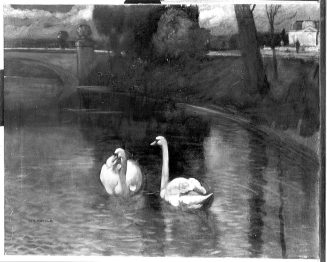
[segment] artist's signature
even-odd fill
[[[53,221],[53,219],[28,219],[29,222],[34,223],[52,223]]]

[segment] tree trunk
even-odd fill
[[[278,73],[277,62],[275,46],[274,29],[274,21],[273,18],[270,22],[270,39],[273,58],[273,76],[274,80],[277,80],[278,78]]]
[[[262,57],[260,51],[257,40],[257,33],[252,12],[249,5],[234,5],[234,8],[238,25],[240,50],[242,55],[243,60],[246,72],[246,85],[250,94],[254,96],[258,94],[265,95],[269,88],[263,65]]]
[[[277,64],[276,51],[274,46],[272,47],[273,61],[273,74],[274,80],[277,80],[278,78],[278,71]]]

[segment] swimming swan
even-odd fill
[[[162,173],[161,182],[160,197],[172,205],[176,207],[182,207],[190,209],[196,209],[200,208],[208,202],[213,193],[207,194],[206,190],[199,181],[193,178],[188,179],[181,177],[176,178],[169,182],[168,183],[169,175],[169,163],[168,144],[166,139],[162,136],[158,136],[155,141],[151,143],[152,146],[157,145],[161,146],[163,155]]]
[[[118,147],[113,155],[108,158],[106,162],[102,167],[100,174],[100,179],[108,194],[111,195],[118,195],[127,196],[135,194],[141,189],[143,181],[143,176],[140,168],[138,164],[134,161],[129,159],[127,160],[126,154],[124,150]]]

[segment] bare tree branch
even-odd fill
[[[253,4],[252,8],[251,9],[252,14],[256,6],[256,4]]]
[[[265,5],[266,11],[267,16],[270,27],[270,44],[272,49],[273,57],[273,65],[274,75],[274,79],[278,79],[277,61],[275,49],[275,38],[274,34],[275,30],[274,28],[275,24],[275,19],[281,7],[281,5],[269,5]]]
[[[269,6],[265,5],[267,17],[269,19],[270,16],[268,11],[268,7]]]
[[[295,13],[290,15],[291,16],[283,17],[284,18],[277,22],[275,22],[275,25],[279,25],[283,23],[284,21],[294,19],[292,18],[296,17],[297,13],[296,11]]]

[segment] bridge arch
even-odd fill
[[[62,89],[58,97],[63,98],[68,96],[75,91],[78,84],[78,78],[73,72],[66,69],[43,60],[23,57],[5,57],[4,61],[5,63],[5,77],[9,74],[19,74],[16,76],[26,76],[44,78],[48,77],[51,78],[55,78],[59,79],[62,85]],[[11,68],[15,66],[19,66],[23,68]],[[34,74],[32,69],[30,68],[34,68]],[[27,71],[30,70],[30,72]]]

